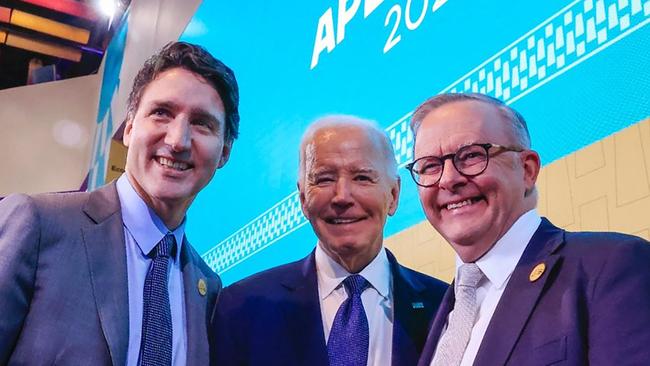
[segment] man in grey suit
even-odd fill
[[[210,181],[216,170],[226,163],[238,131],[238,87],[233,71],[200,47],[176,41],[168,45],[147,61],[136,77],[128,103],[124,142],[128,148],[126,171],[118,180],[92,192],[35,195],[11,195],[0,202],[0,364],[53,365],[203,365],[208,363],[207,321],[221,287],[220,280],[201,259],[184,237],[185,213],[200,190]]]

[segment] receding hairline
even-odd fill
[[[351,115],[339,114],[334,114],[321,117],[312,122],[303,134],[300,142],[299,153],[299,172],[298,181],[300,182],[304,179],[305,157],[305,152],[307,145],[313,141],[317,133],[326,129],[347,128],[357,129],[363,131],[369,139],[377,143],[382,156],[386,161],[387,171],[388,175],[397,177],[397,165],[395,159],[392,143],[385,132],[375,121]]]
[[[415,141],[417,136],[417,132],[422,122],[430,112],[449,104],[464,102],[479,102],[494,107],[504,119],[504,122],[507,123],[512,136],[521,147],[529,149],[531,146],[531,140],[526,121],[520,113],[500,100],[485,94],[475,93],[447,93],[434,96],[428,99],[417,107],[413,113],[411,120],[410,127]]]

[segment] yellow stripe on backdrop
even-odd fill
[[[81,51],[73,48],[61,46],[31,39],[13,34],[7,35],[6,44],[10,46],[32,51],[39,53],[73,61],[78,63],[81,59],[82,55]]]
[[[19,26],[68,40],[83,44],[87,44],[91,33],[85,29],[72,26],[49,19],[21,11],[17,10],[13,10],[10,23],[14,25]]]

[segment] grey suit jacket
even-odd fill
[[[119,200],[114,183],[89,193],[42,194],[32,197],[24,195],[12,195],[0,201],[0,364],[41,365],[125,365],[129,333],[127,272],[124,233]],[[204,365],[209,363],[209,348],[207,338],[207,324],[221,286],[220,280],[202,260],[196,251],[186,242],[182,247],[181,264],[184,285],[187,332],[187,364],[192,365]],[[203,297],[196,288],[200,278],[207,282],[207,294]]]

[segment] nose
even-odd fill
[[[175,152],[180,152],[189,150],[191,145],[191,127],[188,119],[182,116],[177,116],[177,118],[167,124],[167,129],[165,139],[165,143]]]
[[[467,182],[467,177],[458,172],[451,159],[447,159],[444,163],[443,171],[440,179],[438,183],[438,188],[443,189],[453,192],[458,189],[458,187],[465,185]]]
[[[343,178],[339,178],[335,185],[335,190],[334,195],[332,199],[332,204],[338,207],[347,207],[352,205],[353,203],[351,188],[350,183],[347,179]]]

